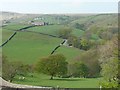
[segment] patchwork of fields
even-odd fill
[[[8,60],[15,60],[13,61],[18,60],[23,61],[25,63],[33,63],[37,60],[38,60],[43,57],[50,55],[50,54],[55,47],[60,44],[63,40],[59,38],[54,38],[49,36],[45,36],[40,34],[36,34],[29,32],[17,32],[17,35],[9,42],[3,47],[3,54],[8,55],[6,56],[10,59]],[[68,60],[73,58],[81,53],[81,51],[75,48],[62,46],[61,48],[56,51],[56,53],[62,53],[66,56]],[[12,32],[13,31],[9,31],[5,30],[2,32],[4,33],[3,37],[3,41],[7,39]]]
[[[36,63],[39,59],[50,55],[51,51],[58,45],[63,41],[63,39],[51,37],[50,36],[42,35],[38,33],[26,32],[17,32],[16,36],[15,36],[2,48],[3,50],[3,55],[6,55],[9,61],[20,61],[24,63],[25,64],[31,64]],[[34,85],[47,86],[59,87],[72,88],[77,88],[92,87],[90,88],[98,87],[98,79],[81,79],[73,78],[69,79],[63,78],[63,80],[58,78],[54,78],[56,79],[52,81],[50,80],[49,79],[50,76],[35,73],[35,74],[32,75],[35,77],[26,76],[26,78],[24,81],[20,81],[16,76],[13,82],[18,83]],[[68,63],[69,62],[81,53],[84,51],[80,50],[76,49],[78,48],[62,46],[54,53],[60,53],[64,54],[67,59]],[[4,28],[3,27],[2,34],[3,34],[2,38],[2,42],[3,42],[8,39],[9,36],[15,32],[12,30],[16,30],[19,29],[24,26],[20,26],[16,28],[14,27],[16,26],[8,26]],[[54,29],[59,26],[55,26],[57,27],[51,26],[48,26],[44,27],[36,27],[28,29],[28,30],[32,30],[48,34],[52,34],[54,35],[56,30]],[[94,84],[91,85],[90,82],[93,81],[94,81]],[[87,87],[86,84],[86,83],[89,83]],[[80,34],[76,32],[74,32],[77,34]],[[7,28],[10,27],[12,28]],[[61,27],[60,25],[59,27]]]
[[[108,22],[107,25],[111,25],[112,24],[108,21],[110,20],[103,20],[107,17],[111,17],[110,15],[100,16],[95,15],[81,18],[79,18],[76,16],[70,16],[72,17],[61,15],[62,16],[57,15],[53,16],[49,15],[40,15],[38,20],[35,21],[40,22],[47,22],[51,24],[49,25],[41,26],[37,26],[29,28],[19,31],[17,31],[18,30],[25,27],[30,25],[28,23],[30,20],[34,20],[36,18],[31,18],[25,20],[25,22],[22,18],[10,23],[6,26],[2,27],[2,29],[0,29],[0,34],[2,34],[0,45],[6,41],[16,30],[17,34],[7,43],[7,44],[2,47],[2,51],[3,55],[7,56],[7,59],[10,61],[20,61],[24,63],[24,64],[28,64],[30,65],[34,64],[39,60],[44,57],[45,57],[49,56],[54,48],[60,44],[63,40],[62,38],[58,38],[58,31],[63,28],[68,27],[71,29],[72,29],[72,35],[80,39],[83,35],[86,39],[87,36],[91,36],[87,39],[96,43],[98,40],[98,42],[103,39],[100,38],[101,32],[102,31],[100,28],[100,31],[93,31],[88,28],[83,28],[86,30],[84,30],[80,28],[76,28],[75,25],[77,24],[82,25],[80,24],[85,24],[86,27],[90,26],[91,27],[95,26],[96,27],[98,25],[100,27],[104,26],[109,27],[105,25],[103,26],[104,23]],[[13,80],[14,83],[25,84],[41,86],[59,87],[64,88],[99,88],[99,84],[100,78],[71,78],[73,77],[67,78],[62,78],[54,77],[54,79],[52,80],[48,79],[51,77],[50,76],[34,72],[35,73],[30,73],[25,76],[25,80],[20,80],[18,74]],[[88,52],[84,50],[78,48],[61,45],[61,47],[56,50],[55,53],[56,54],[62,54],[65,56],[68,63],[72,63],[75,62],[74,59],[79,56],[84,52]],[[57,36],[55,37],[49,36],[51,35]],[[104,21],[101,23],[100,19]],[[103,34],[104,37],[107,34]],[[85,43],[83,42],[84,46],[86,43],[85,41]],[[22,21],[22,23],[18,23],[21,21]],[[114,16],[113,14],[112,18]],[[115,22],[115,21],[116,20],[112,21]],[[73,41],[75,41],[74,38]],[[89,52],[88,53],[90,56]],[[85,59],[87,58],[86,56]],[[93,64],[94,66],[94,61]]]

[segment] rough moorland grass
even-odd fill
[[[17,79],[19,78],[19,76],[15,77],[14,81],[12,82],[16,83],[23,84],[31,85],[44,86],[56,87],[65,88],[99,88],[99,78],[61,78],[55,77],[54,80],[50,80],[50,76],[49,76],[42,74],[34,73],[33,77],[32,77],[29,75],[27,75],[25,80],[21,80]]]

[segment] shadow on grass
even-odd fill
[[[79,79],[69,78],[62,78],[58,79],[54,79],[52,80],[61,81],[85,81],[85,79],[81,79],[77,78]]]

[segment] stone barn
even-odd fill
[[[40,26],[44,26],[45,24],[45,22],[34,22],[30,24],[33,24],[31,25]]]

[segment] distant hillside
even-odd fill
[[[87,28],[85,29],[89,29],[89,28],[94,26],[101,27],[117,27],[118,23],[118,19],[117,21],[118,17],[117,14],[99,14],[97,15],[93,15],[86,17],[81,18],[73,21],[73,22],[70,23],[71,26],[73,26],[77,23],[78,24],[82,24]]]
[[[30,21],[29,20],[36,17],[40,15],[41,14],[26,14],[13,12],[6,12],[2,11],[1,13],[0,11],[0,22],[1,20],[3,25],[4,24],[13,23],[11,24],[16,23],[21,23],[22,21],[22,23],[26,21]]]
[[[25,14],[10,12],[0,12],[0,22],[1,20],[4,21],[6,22],[4,23],[9,22],[16,23],[20,23],[29,24],[27,23],[31,21],[44,22],[48,22],[50,24],[55,24],[68,25],[73,28],[80,29],[89,30],[90,28],[95,26],[96,27],[102,27],[106,28],[111,27],[117,27],[118,25],[118,19],[117,21],[118,17],[117,14],[81,14],[83,13],[79,14]]]
[[[25,14],[16,13],[10,12],[0,12],[0,21],[3,20],[7,20],[19,18],[25,16]]]

